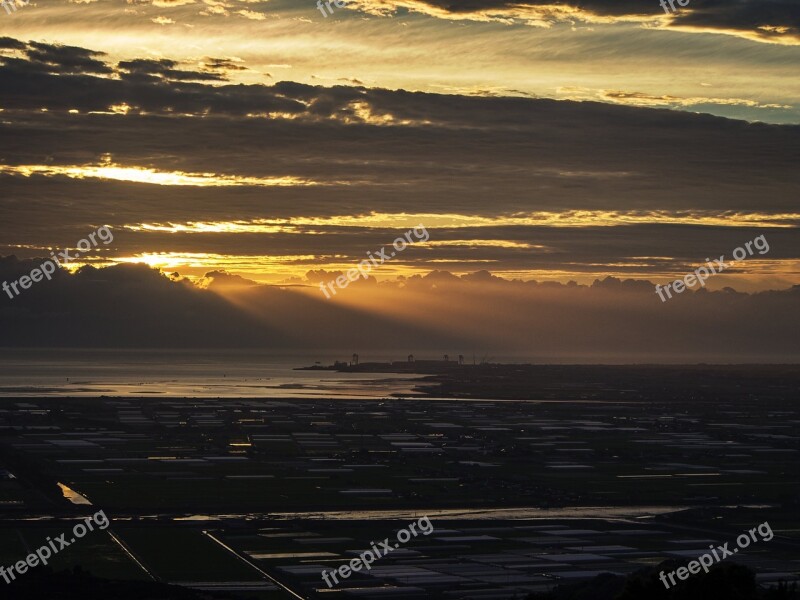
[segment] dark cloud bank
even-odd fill
[[[13,300],[0,295],[0,346],[56,347],[187,348],[254,348],[276,350],[310,349],[365,352],[429,353],[448,348],[451,353],[507,355],[600,362],[694,361],[795,361],[800,358],[800,318],[797,311],[800,285],[789,290],[746,294],[731,291],[684,293],[662,305],[649,282],[608,278],[589,286],[510,281],[482,272],[458,278],[444,271],[413,277],[399,283],[356,282],[339,294],[359,296],[361,309],[326,300],[317,288],[311,296],[296,289],[264,286],[219,273],[210,274],[208,290],[185,281],[177,281],[139,264],[97,269],[86,266],[74,275],[60,273],[50,282],[40,282]],[[7,258],[0,260],[0,280],[13,280],[32,269],[33,262]]]
[[[672,26],[692,27],[706,30],[747,32],[767,41],[774,40],[800,40],[800,13],[796,0],[693,0],[685,9],[677,5]],[[657,1],[648,2],[640,0],[472,0],[463,1],[439,0],[414,0],[418,4],[425,5],[448,12],[461,15],[486,11],[502,12],[523,7],[544,8],[559,6],[567,6],[592,15],[621,19],[635,17],[650,17],[663,13]],[[576,13],[574,17],[580,19],[580,13]]]

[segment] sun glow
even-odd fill
[[[27,177],[38,175],[49,177],[63,176],[74,179],[84,179],[91,178],[165,186],[223,187],[242,186],[269,187],[298,187],[319,185],[319,182],[293,176],[259,177],[210,173],[189,173],[181,171],[164,171],[142,167],[128,167],[112,163],[105,163],[100,165],[62,166],[40,165],[0,165],[0,174],[20,175]]]
[[[309,233],[296,229],[302,227],[362,227],[366,228],[409,229],[423,224],[426,228],[464,228],[510,226],[575,227],[606,227],[649,224],[675,224],[723,227],[765,227],[796,228],[800,222],[800,213],[746,213],[730,211],[713,212],[707,211],[607,211],[570,210],[561,212],[549,212],[543,211],[494,216],[422,213],[373,213],[361,215],[344,215],[320,217],[301,217],[274,219],[173,223],[142,223],[124,225],[132,231],[154,231],[174,233]],[[474,241],[471,245],[479,245],[481,241]],[[446,244],[455,245],[457,241],[450,241]]]

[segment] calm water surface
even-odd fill
[[[74,350],[0,349],[0,396],[28,397],[41,396],[68,396],[95,397],[100,396],[219,397],[298,398],[337,398],[380,399],[395,395],[413,395],[414,382],[421,376],[408,374],[352,373],[339,373],[331,371],[294,371],[295,367],[312,365],[318,361],[325,365],[350,357],[328,354],[312,355],[306,354],[292,355],[231,351],[165,351]],[[387,360],[386,357],[370,357],[370,360]]]

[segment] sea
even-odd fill
[[[5,397],[141,397],[145,396],[211,398],[323,398],[376,399],[419,396],[413,389],[422,376],[413,374],[379,373],[341,373],[334,371],[299,371],[297,367],[332,364],[336,360],[349,360],[350,356],[327,352],[294,354],[254,351],[228,350],[187,350],[29,349],[0,349],[0,396]],[[400,357],[370,356],[370,360],[381,362],[400,359]]]

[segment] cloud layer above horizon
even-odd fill
[[[712,331],[741,357],[753,328],[740,325],[727,337],[724,318],[709,319],[705,311],[761,325],[770,313],[797,329],[790,310],[800,278],[800,213],[797,202],[800,148],[797,16],[786,2],[699,3],[669,17],[640,2],[523,3],[477,0],[454,5],[433,0],[356,0],[326,19],[310,4],[230,0],[31,4],[8,17],[0,46],[0,254],[9,276],[52,250],[70,248],[102,224],[114,230],[114,243],[81,257],[86,269],[38,287],[29,299],[3,300],[0,319],[51,324],[25,342],[17,325],[7,329],[9,343],[68,343],[70,327],[51,320],[57,297],[66,302],[69,323],[89,320],[84,301],[123,333],[120,345],[141,344],[120,314],[83,297],[96,286],[110,300],[152,288],[165,310],[144,301],[131,321],[146,320],[147,309],[174,323],[189,345],[264,336],[276,344],[307,343],[311,331],[298,332],[301,306],[317,331],[335,323],[365,324],[364,344],[390,339],[400,326],[419,336],[433,327],[430,349],[444,342],[502,344],[522,350],[524,340],[562,326],[566,346],[550,345],[552,352],[577,352],[622,351],[627,335],[575,317],[608,320],[619,328],[625,315],[637,315],[634,334],[667,336],[662,353],[687,351],[689,340]],[[651,286],[680,278],[709,259],[725,255],[762,235],[771,248],[708,280],[708,290],[661,305]],[[317,287],[421,224],[431,238],[410,247],[372,273],[374,278],[327,303]],[[180,304],[198,320],[212,323],[193,335],[180,315]],[[219,328],[217,319],[239,323],[236,335]],[[776,355],[791,355],[789,337],[775,346]],[[511,310],[477,323],[495,305]],[[534,306],[538,317],[515,317]],[[136,262],[171,274],[168,279]],[[56,299],[41,299],[47,287]]]
[[[687,293],[664,305],[655,299],[649,283],[606,278],[587,286],[511,281],[482,272],[460,277],[440,271],[395,282],[359,281],[341,293],[344,301],[328,302],[317,291],[261,285],[222,273],[209,273],[202,286],[168,277],[143,265],[120,265],[99,269],[85,267],[73,275],[59,271],[52,281],[36,285],[14,300],[0,295],[0,328],[5,346],[41,346],[151,348],[243,348],[344,353],[359,352],[366,361],[370,352],[385,353],[391,348],[399,361],[409,353],[432,357],[442,350],[454,356],[460,353],[572,362],[752,362],[797,361],[800,357],[797,341],[800,327],[796,309],[800,294],[800,286],[785,291],[744,294],[730,290]],[[0,258],[0,278],[13,279],[33,267],[34,262]]]
[[[376,274],[380,279],[444,269],[460,274],[484,269],[513,278],[587,282],[608,275],[664,281],[684,275],[707,257],[725,254],[763,233],[770,239],[771,251],[708,283],[714,288],[783,289],[797,283],[799,211],[796,204],[800,127],[756,124],[673,111],[543,99],[446,95],[346,86],[313,86],[292,82],[243,85],[219,84],[224,59],[207,59],[207,66],[194,71],[171,61],[136,59],[115,63],[97,50],[0,39],[7,52],[0,65],[2,222],[0,254],[34,257],[49,249],[71,247],[99,224],[111,225],[116,239],[112,250],[87,258],[88,264],[144,263],[198,278],[208,270],[225,269],[259,281],[297,283],[312,269],[345,270],[419,223],[430,230],[431,241],[408,250]]]

